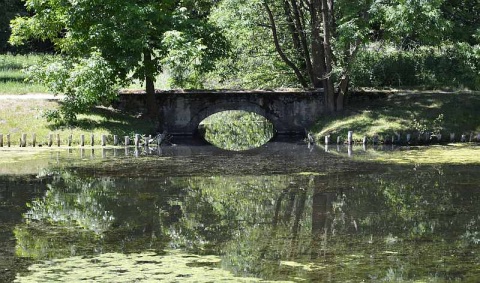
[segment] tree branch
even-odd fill
[[[281,58],[294,72],[298,79],[300,83],[303,87],[308,87],[308,85],[305,79],[298,68],[297,67],[286,55],[283,51],[279,43],[277,31],[274,17],[272,12],[266,1],[264,0],[263,2],[263,6],[264,6],[267,12],[269,20],[271,24],[272,35],[274,40],[275,50],[276,48],[277,52]]]
[[[313,82],[314,79],[313,74],[313,69],[311,59],[304,27],[301,18],[299,10],[297,5],[296,0],[291,0],[291,3],[293,11],[295,21],[295,25],[297,28],[297,32],[300,37],[303,50],[303,55],[305,62],[307,71],[310,77],[310,81]]]

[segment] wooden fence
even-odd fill
[[[452,132],[447,136],[439,134],[433,135],[429,133],[418,133],[415,135],[410,134],[402,135],[398,133],[390,135],[385,135],[381,136],[377,135],[370,137],[365,136],[359,140],[353,140],[353,131],[349,131],[346,138],[339,135],[335,137],[331,135],[324,136],[324,139],[320,141],[326,145],[333,144],[384,144],[413,145],[434,144],[464,142],[480,142],[480,134],[464,134],[458,135]],[[35,133],[28,135],[24,133],[19,135],[9,134],[0,134],[0,147],[11,147],[15,146],[24,147],[57,147],[64,146],[71,147],[77,145],[81,147],[90,146],[96,146],[94,134],[81,134],[75,138],[72,134],[65,137],[61,138],[60,134],[52,134],[40,141]],[[123,135],[122,139],[117,135],[111,135],[103,134],[100,138],[100,146],[104,147],[109,146],[135,146],[137,147],[142,145],[157,144],[157,140],[151,136],[136,134],[132,137]],[[307,141],[311,143],[315,142],[312,135],[308,133]]]
[[[7,134],[5,135],[0,133],[0,147],[11,147],[15,146],[24,147],[55,147],[65,146],[70,147],[76,145],[81,147],[88,146],[95,146],[96,139],[94,134],[84,135],[86,134],[80,134],[75,141],[73,134],[71,134],[62,139],[60,134],[50,134],[40,142],[35,133],[31,134],[30,136],[24,133],[20,135]],[[143,136],[139,134],[135,134],[132,138],[129,136],[124,136],[122,141],[118,135],[111,135],[102,134],[100,140],[100,145],[104,147],[107,146],[128,146],[133,145],[137,147],[141,145],[150,144],[157,141],[150,136]]]

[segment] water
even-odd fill
[[[244,111],[234,110],[216,113],[203,120],[199,126],[199,132],[207,142],[220,148],[229,150],[240,151],[256,148],[265,144],[273,138],[275,130],[273,124],[266,118],[258,114]]]
[[[78,282],[249,282],[253,281],[322,282],[439,282],[456,281],[475,282],[480,276],[480,165],[396,165],[367,162],[362,149],[336,148],[326,153],[324,148],[310,147],[301,142],[274,142],[257,149],[244,152],[225,151],[203,145],[164,147],[160,150],[106,149],[48,152],[34,162],[27,160],[17,163],[22,174],[14,174],[15,165],[0,177],[0,282]],[[27,164],[37,164],[27,171]]]

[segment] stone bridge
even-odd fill
[[[213,114],[228,110],[241,110],[258,114],[266,118],[273,124],[277,134],[284,135],[304,134],[306,129],[310,128],[325,111],[323,90],[309,91],[227,91],[217,90],[215,91],[171,91],[157,92],[156,97],[159,109],[160,128],[173,135],[194,135],[201,121]],[[145,111],[145,93],[121,93],[119,108],[141,111]]]

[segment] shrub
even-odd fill
[[[480,46],[472,46],[460,43],[453,45],[444,45],[440,47],[421,47],[409,50],[401,50],[390,47],[372,48],[367,48],[361,51],[358,55],[352,69],[352,83],[354,87],[420,87],[433,89],[438,88],[455,88],[476,90],[480,90]]]

